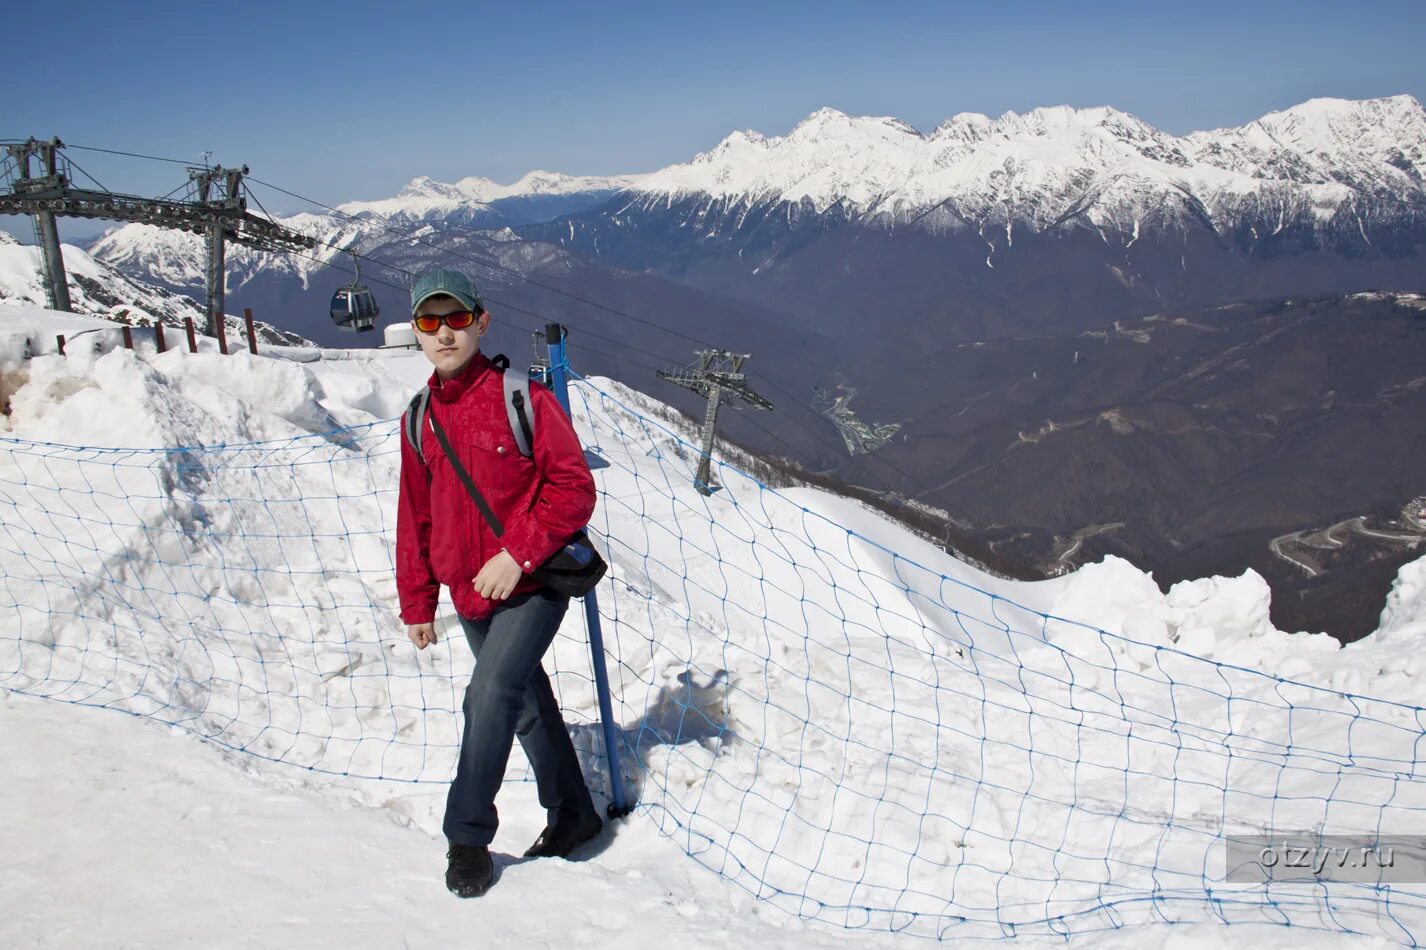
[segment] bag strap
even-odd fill
[[[431,425],[446,455],[449,462],[488,524],[497,538],[503,536],[503,527],[472,480],[451,446],[442,426],[440,425],[432,408],[430,415]]]

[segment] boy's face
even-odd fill
[[[423,352],[435,368],[439,377],[444,380],[458,375],[479,350],[479,339],[488,326],[490,317],[488,312],[479,315],[470,326],[460,329],[453,329],[444,322],[432,334],[413,329]],[[467,309],[458,299],[447,296],[437,296],[422,302],[415,315],[420,316],[442,316]]]

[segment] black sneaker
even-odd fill
[[[525,857],[533,858],[550,856],[565,858],[576,848],[596,836],[602,830],[603,822],[596,813],[586,816],[566,819],[563,815],[554,824],[548,825],[530,848],[524,853]]]
[[[448,866],[445,877],[446,886],[454,894],[462,898],[478,897],[488,890],[493,880],[493,863],[487,847],[452,844],[447,852]]]

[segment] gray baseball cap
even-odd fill
[[[484,303],[474,283],[467,275],[459,271],[448,269],[438,269],[429,272],[419,278],[413,287],[411,295],[411,308],[413,316],[424,301],[431,297],[439,295],[447,295],[455,298],[468,308],[477,313],[485,311]]]

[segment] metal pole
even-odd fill
[[[722,388],[715,383],[710,388],[707,402],[700,460],[695,480],[695,487],[702,494],[707,496],[712,494],[711,479],[711,455],[714,443],[717,414],[721,398]]]
[[[54,214],[47,209],[34,214],[44,262],[48,302],[51,309],[69,312],[73,310],[68,288],[62,253]],[[57,138],[49,142],[37,143],[36,147],[40,153],[44,176],[52,182],[59,182],[59,171],[57,161],[57,150],[61,144]],[[28,177],[28,159],[24,163],[23,177]]]
[[[583,598],[603,734],[609,771],[611,802],[607,811],[610,818],[621,818],[633,809],[626,799],[619,753],[619,745],[613,718],[601,624],[598,609],[596,591],[592,591]],[[568,391],[567,360],[565,344],[565,329],[559,324],[548,324],[545,329],[551,364],[549,368],[551,388],[567,415],[571,415]]]
[[[228,344],[226,336],[226,321],[220,310],[216,325],[220,353],[225,356],[229,354]]]
[[[250,353],[254,355],[258,354],[253,316],[250,308],[244,308],[244,317]]]
[[[207,305],[208,305],[206,335],[216,336],[220,325],[224,319],[224,229],[221,223],[210,224],[208,231]]]
[[[42,211],[35,214],[44,262],[47,295],[50,308],[61,311],[72,312],[73,308],[67,284],[67,279],[54,214],[48,211]]]

